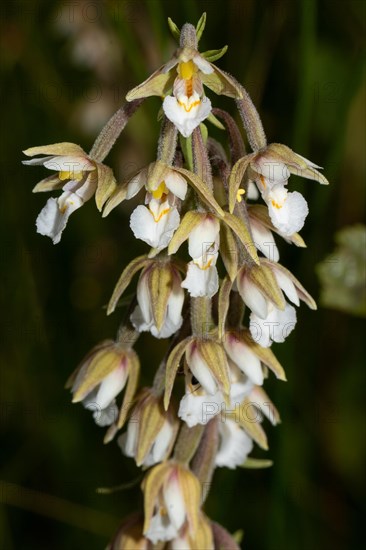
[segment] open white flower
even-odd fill
[[[219,422],[219,437],[220,439],[218,451],[216,455],[215,462],[217,466],[234,469],[238,466],[242,465],[253,448],[253,441],[249,435],[242,429],[238,423],[230,419],[225,419],[225,422]]]
[[[287,337],[295,327],[297,319],[296,315],[296,311],[294,307],[286,303],[285,310],[279,310],[271,304],[268,305],[268,312],[265,318],[258,317],[253,311],[250,316],[250,323],[249,328],[254,341],[263,347],[267,348],[271,346],[273,342],[280,343],[284,342]]]
[[[189,254],[193,260],[188,265],[188,269],[186,279],[182,282],[182,287],[187,289],[192,297],[204,296],[211,297],[218,291],[218,275],[216,265],[219,248],[219,237],[220,225],[218,220],[213,216],[207,214],[202,220],[191,232],[188,239],[189,247]]]
[[[204,74],[209,74],[213,73],[213,69],[211,65],[198,54],[188,61],[179,63],[177,68],[178,74],[173,87],[173,96],[168,96],[164,99],[163,108],[166,116],[178,129],[184,137],[189,137],[195,128],[204,120],[208,117],[211,111],[211,103],[209,99],[203,95],[203,86],[200,77],[200,72]]]
[[[130,225],[135,237],[140,239],[159,251],[168,246],[172,237],[180,222],[180,218],[177,207],[177,199],[184,200],[187,190],[187,183],[184,178],[172,170],[167,169],[164,180],[154,184],[148,181],[148,170],[142,171],[128,183],[126,198],[132,198],[145,185],[147,192],[145,202],[147,206],[139,205],[133,212],[130,219]]]
[[[226,353],[231,360],[248,378],[252,384],[261,385],[263,384],[264,376],[260,358],[253,351],[244,341],[236,336],[235,332],[228,332],[225,336],[224,345]]]
[[[205,425],[214,417],[225,412],[228,408],[233,409],[242,402],[245,397],[249,395],[253,388],[253,383],[233,362],[229,361],[230,373],[230,394],[229,399],[231,407],[227,407],[227,401],[222,391],[218,389],[214,394],[210,394],[202,387],[197,386],[197,384],[193,384],[192,379],[189,379],[186,384],[186,394],[181,398],[178,415],[190,427],[200,424]]]
[[[66,226],[70,215],[95,195],[98,209],[101,210],[104,204],[116,187],[116,183],[112,170],[108,167],[91,159],[79,146],[71,143],[60,143],[50,145],[31,148],[23,152],[29,156],[40,154],[47,155],[46,157],[39,157],[22,163],[29,165],[42,165],[48,169],[56,172],[56,174],[44,179],[35,186],[34,192],[55,190],[62,188],[63,192],[58,199],[50,198],[38,216],[36,221],[37,231],[41,234],[51,237],[55,245],[60,241],[62,233]]]

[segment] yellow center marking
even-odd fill
[[[165,183],[165,181],[164,181],[160,183],[160,184],[156,189],[151,191],[151,193],[154,199],[161,199],[164,194],[168,194],[169,191]]]
[[[61,181],[68,180],[73,180],[80,181],[83,177],[83,172],[65,171],[60,171],[59,174],[59,178]]]
[[[158,223],[164,215],[166,215],[170,210],[170,208],[166,208],[168,209],[165,209],[156,217],[154,213],[150,210],[150,211],[153,216],[155,222]]]
[[[271,202],[274,208],[281,209],[283,206],[283,204],[280,204],[278,203],[274,200],[271,201]]]
[[[245,194],[245,190],[243,189],[238,189],[236,197],[238,203],[242,202],[244,194]]]
[[[205,270],[209,269],[209,268],[211,265],[213,261],[213,258],[211,258],[207,263],[207,264],[202,267],[199,265],[197,261],[193,260],[193,263],[198,266],[201,270]]]
[[[188,108],[183,101],[178,101],[178,104],[184,108],[187,113],[191,111],[193,107],[194,107],[200,104],[201,102],[201,100],[196,100],[198,101],[194,101]]]

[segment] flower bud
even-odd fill
[[[112,424],[116,419],[117,412],[115,398],[124,388],[128,378],[135,381],[139,366],[138,359],[133,350],[111,340],[106,340],[92,349],[69,380],[66,387],[71,387],[74,403],[83,402],[85,407],[94,411],[93,415],[97,423],[102,426]]]
[[[144,535],[155,544],[158,541],[167,541],[177,538],[181,529],[186,528],[191,537],[195,537],[199,528],[201,489],[199,481],[187,467],[175,462],[166,462],[151,469],[148,473],[143,483],[145,516]]]
[[[179,425],[178,420],[172,406],[165,412],[163,406],[162,398],[155,395],[151,389],[144,389],[141,393],[138,401],[131,414],[126,433],[122,434],[117,441],[126,456],[134,457],[138,466],[142,465],[146,467],[154,465],[168,458],[175,441]]]

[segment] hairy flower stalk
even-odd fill
[[[281,381],[287,378],[271,347],[273,342],[283,342],[296,326],[296,308],[302,301],[315,310],[317,305],[301,284],[280,262],[277,237],[301,247],[306,246],[299,233],[309,212],[305,198],[288,184],[292,173],[325,184],[329,183],[314,164],[282,144],[267,143],[261,119],[244,87],[214,64],[228,49],[199,52],[198,45],[207,20],[204,13],[196,27],[187,23],[180,30],[169,18],[169,26],[179,46],[171,59],[126,95],[127,103],[109,120],[88,154],[80,146],[67,142],[27,149],[24,154],[33,158],[24,164],[40,164],[54,172],[35,187],[34,191],[63,191],[58,198],[50,198],[36,220],[37,231],[58,243],[70,215],[94,195],[98,210],[107,217],[121,202],[139,196],[141,202],[130,215],[131,233],[149,246],[145,254],[132,260],[122,271],[108,304],[107,315],[113,313],[127,288],[138,274],[136,291],[125,319],[121,321],[116,340],[106,340],[92,349],[67,383],[75,401],[92,410],[96,423],[107,428],[105,443],[115,438],[123,454],[133,459],[143,471],[143,509],[123,521],[108,548],[113,549],[204,549],[239,548],[229,533],[205,515],[203,508],[216,467],[265,466],[269,463],[249,456],[256,446],[269,449],[264,426],[268,420],[276,426],[280,415],[263,388],[266,377],[272,374]],[[156,159],[139,169],[128,181],[117,182],[111,169],[103,162],[131,116],[145,99],[153,95],[162,98],[161,127]],[[154,338],[170,339],[150,387],[139,388],[140,362],[135,348],[140,333],[149,332]],[[231,114],[215,107],[215,94],[234,98],[251,151],[247,151],[239,128]],[[210,136],[210,123],[222,130],[222,144]],[[184,248],[189,256],[188,262],[177,255]],[[249,309],[247,327],[244,322],[245,309]],[[176,384],[178,373],[185,384]],[[229,155],[223,146],[227,138]]]

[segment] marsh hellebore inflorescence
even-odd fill
[[[317,305],[299,282],[280,262],[274,234],[299,247],[306,246],[299,234],[308,213],[307,201],[296,191],[287,191],[291,173],[328,184],[316,165],[281,144],[267,144],[260,118],[245,89],[231,76],[213,64],[228,48],[199,53],[198,46],[206,21],[205,13],[195,27],[186,23],[180,31],[170,19],[169,26],[179,45],[172,59],[126,95],[127,102],[105,126],[88,155],[77,144],[61,143],[27,149],[24,154],[33,158],[24,164],[42,164],[54,173],[36,185],[34,191],[63,190],[58,199],[50,198],[37,218],[37,231],[58,243],[71,213],[95,196],[97,207],[104,217],[123,201],[140,194],[143,202],[131,213],[130,226],[135,237],[150,245],[150,250],[125,267],[110,298],[107,313],[112,314],[135,275],[139,274],[137,289],[126,319],[121,324],[116,339],[104,341],[92,349],[69,380],[74,402],[83,402],[100,426],[108,426],[105,442],[116,438],[123,453],[134,459],[143,470],[144,509],[123,521],[109,549],[187,548],[192,549],[238,548],[236,541],[223,528],[205,516],[202,507],[215,467],[264,466],[269,462],[248,458],[255,444],[266,450],[268,446],[263,424],[266,416],[273,424],[279,423],[279,414],[262,387],[269,370],[280,380],[286,380],[284,370],[269,347],[274,342],[283,342],[296,325],[296,309],[302,299],[313,310]],[[118,183],[104,160],[133,113],[149,95],[162,98],[161,129],[156,159],[125,181]],[[139,388],[139,358],[133,348],[141,332],[149,332],[156,338],[171,339],[151,387]],[[251,150],[248,154],[239,127],[227,112],[214,107],[214,95],[210,101],[205,92],[228,96],[235,100]],[[230,154],[208,133],[209,123],[227,132]],[[176,256],[186,240],[188,244],[189,263]],[[175,382],[178,370],[184,377],[184,393]],[[248,328],[243,323],[245,306],[249,309]],[[173,392],[180,401],[177,407]]]

